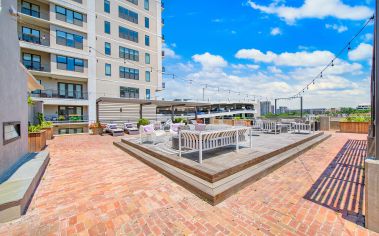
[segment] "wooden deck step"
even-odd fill
[[[113,142],[116,146],[148,165],[162,174],[168,177],[208,202],[213,205],[216,205],[248,185],[267,175],[278,168],[330,137],[332,135],[326,134],[322,134],[313,139],[310,140],[290,149],[247,168],[241,170],[215,182],[211,182],[203,179],[187,171],[153,156],[149,153],[142,151],[134,146],[124,142]]]

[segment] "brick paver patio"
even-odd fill
[[[206,203],[169,179],[113,146],[112,142],[117,139],[109,136],[96,136],[82,135],[58,137],[48,144],[51,152],[51,161],[26,214],[20,219],[0,225],[0,235],[46,235],[50,234],[63,235],[105,235],[121,234],[134,235],[185,235],[189,234],[200,235],[279,235],[362,235],[375,234],[360,226],[364,223],[363,208],[362,163],[366,142],[355,140],[364,140],[366,135],[336,133],[326,141],[262,179],[252,184],[220,204],[214,207]]]

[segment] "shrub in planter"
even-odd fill
[[[28,148],[29,152],[38,152],[42,150],[46,145],[46,131],[42,129],[40,125],[33,126],[33,125],[28,127]]]
[[[145,118],[142,118],[138,120],[137,125],[138,129],[141,125],[143,126],[151,124],[150,123],[150,121],[149,120]]]
[[[93,122],[95,123],[91,123],[89,126],[89,129],[93,132],[90,134],[97,135],[101,135],[103,134],[103,130],[105,127],[105,125],[100,123],[101,122]]]
[[[187,125],[188,122],[187,121],[185,118],[177,117],[179,118],[175,118],[173,121],[173,123],[183,123]]]
[[[54,135],[53,134],[53,123],[49,121],[42,121],[41,126],[40,124],[41,129],[46,130],[47,141],[48,140],[49,140],[53,139]]]

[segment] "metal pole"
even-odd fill
[[[139,111],[140,119],[144,118],[143,117],[143,106],[144,105],[140,104],[140,109]]]
[[[203,89],[203,95],[202,93],[203,97],[203,101],[205,101],[205,88],[203,86],[202,91]]]
[[[301,95],[300,100],[300,115],[302,119],[303,117],[303,98]]]

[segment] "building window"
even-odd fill
[[[108,34],[112,33],[111,32],[111,27],[110,22],[106,21],[104,21],[104,32]]]
[[[40,7],[37,5],[29,3],[30,2],[23,1],[22,4],[21,12],[24,14],[39,18],[40,18]]]
[[[109,13],[110,13],[110,1],[108,0],[104,0],[104,12]]]
[[[150,71],[145,71],[145,80],[146,82],[150,82]]]
[[[83,14],[65,8],[60,6],[56,5],[56,16],[58,20],[61,20],[71,24],[74,24],[79,26],[83,26],[83,21],[84,19]]]
[[[107,76],[111,76],[111,64],[105,64],[105,75]]]
[[[119,17],[121,18],[137,24],[138,24],[138,15],[137,13],[120,6],[119,7]]]
[[[120,90],[120,97],[129,98],[134,98],[138,99],[139,97],[139,90],[138,88],[126,87],[122,87],[121,85]]]
[[[86,119],[83,115],[83,107],[81,106],[58,106],[58,120],[61,121],[65,121],[76,122],[85,121]]]
[[[145,27],[148,28],[149,28],[149,18],[147,17],[145,17]]]
[[[41,66],[41,56],[37,55],[30,54],[26,53],[24,53],[23,56],[23,64],[27,69],[32,70],[41,71],[44,69]]]
[[[130,2],[136,5],[138,5],[138,0],[127,0]]]
[[[56,33],[57,34],[56,41],[57,44],[75,48],[79,49],[83,49],[83,37],[79,35],[68,33],[67,33],[63,31],[57,30]]]
[[[5,145],[14,141],[20,138],[21,136],[21,129],[20,122],[4,122],[3,125],[3,145]]]
[[[107,42],[105,42],[105,54],[107,55],[111,55],[111,44]]]
[[[146,100],[150,100],[151,98],[151,94],[150,89],[146,89]]]
[[[40,44],[41,44],[40,39],[40,31],[38,30],[33,29],[26,27],[22,27],[22,40],[33,43]]]
[[[145,64],[150,64],[150,54],[149,53],[145,53]]]
[[[119,57],[122,58],[129,60],[138,61],[139,61],[139,52],[136,50],[131,49],[120,46],[119,49]]]
[[[138,43],[138,32],[131,30],[128,29],[124,27],[120,26],[119,27],[119,37],[124,39],[132,41]]]
[[[150,37],[147,35],[145,35],[145,44],[146,46],[150,46]]]
[[[144,0],[144,8],[145,10],[149,10],[149,0]]]
[[[139,71],[140,70],[131,68],[120,66],[119,68],[120,78],[130,79],[135,80],[139,80]]]
[[[86,98],[83,96],[83,85],[80,84],[64,83],[59,82],[58,85],[58,97],[61,98],[69,98],[82,99]]]
[[[62,56],[57,55],[56,60],[57,58],[57,69],[64,70],[79,72],[84,72],[84,60],[82,59],[74,58],[70,57]]]

